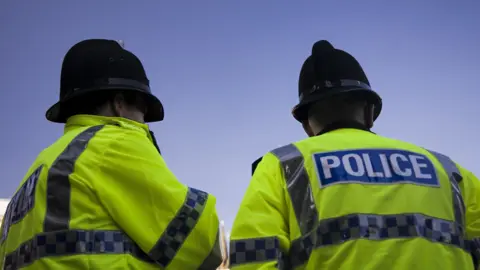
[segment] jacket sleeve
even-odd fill
[[[230,237],[230,259],[231,269],[238,270],[257,270],[277,269],[277,262],[281,250],[288,250],[290,245],[289,241],[288,224],[288,213],[285,195],[286,188],[283,179],[280,164],[277,158],[273,155],[269,153],[262,158],[255,171],[242,201],[233,225]]]
[[[466,211],[466,229],[467,239],[472,240],[472,256],[475,263],[477,267],[476,269],[480,269],[480,181],[474,174],[467,170],[457,165],[460,169],[461,174],[463,178],[461,187],[463,192],[465,196],[464,200]]]
[[[99,178],[94,182],[94,187],[101,202],[121,229],[152,259],[164,269],[215,269],[221,262],[221,256],[218,236],[219,222],[215,206],[216,198],[203,191],[186,186],[178,181],[147,137],[135,131],[126,131],[120,138],[112,138],[103,155],[103,160],[99,160]]]
[[[4,243],[1,243],[0,246],[0,269],[4,269],[5,251],[4,250],[5,247]]]

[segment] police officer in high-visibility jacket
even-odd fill
[[[155,139],[145,122],[163,121],[164,113],[162,104],[151,92],[143,66],[137,57],[112,40],[86,40],[78,43],[69,50],[63,61],[61,76],[60,100],[47,111],[46,118],[52,122],[65,123],[64,135],[53,144],[40,153],[13,196],[4,217],[0,237],[0,264],[3,269],[62,269],[215,269],[221,262],[218,234],[219,223],[215,207],[215,198],[207,193],[180,183],[166,165],[156,146]]]
[[[293,116],[302,123],[309,138],[278,148],[264,155],[256,168],[233,225],[230,238],[230,254],[231,270],[260,269],[373,269],[422,269],[469,270],[479,263],[477,239],[480,235],[480,182],[474,175],[444,155],[409,143],[380,136],[370,131],[381,110],[381,99],[370,87],[369,82],[360,65],[350,54],[334,48],[328,41],[319,41],[313,46],[312,55],[307,58],[300,72],[299,85],[300,103],[293,110]]]

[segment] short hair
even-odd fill
[[[351,93],[349,94],[341,95],[329,97],[323,100],[321,100],[312,104],[309,109],[308,116],[309,120],[313,120],[315,122],[320,124],[324,124],[333,120],[352,120],[357,118],[358,114],[363,112],[364,107],[367,103],[367,99],[360,95]]]
[[[146,113],[146,108],[143,96],[139,93],[132,91],[113,90],[109,91],[103,91],[93,92],[66,102],[61,105],[65,106],[65,110],[66,118],[76,115],[80,114],[97,115],[102,107],[105,106],[109,102],[113,102],[117,95],[122,95],[126,104],[132,106],[134,106],[138,109]]]

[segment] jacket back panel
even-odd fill
[[[318,234],[316,240],[319,247],[314,250],[307,264],[298,269],[356,269],[359,265],[364,269],[473,269],[471,255],[459,248],[443,243],[435,243],[427,239],[406,237],[413,232],[406,232],[404,238],[398,235],[402,225],[398,215],[407,215],[411,217],[426,216],[448,221],[454,221],[454,213],[452,201],[452,190],[449,178],[438,160],[426,150],[412,144],[353,129],[342,129],[300,141],[294,144],[304,157],[304,167],[310,181],[311,192],[304,195],[304,209],[309,196],[313,198],[319,220],[327,221],[325,232],[335,226],[336,235]],[[294,209],[295,202],[290,202],[290,224],[292,241],[302,235]],[[351,224],[363,220],[367,223],[370,214],[379,231],[361,232],[358,226]],[[353,240],[352,235],[361,233],[378,235],[367,239],[360,237]],[[379,222],[378,215],[395,217],[392,226],[385,217]],[[406,231],[414,229],[405,226]],[[336,218],[336,222],[327,222]]]
[[[58,252],[58,256],[46,256],[39,259],[32,258],[33,263],[11,266],[12,269],[160,269],[154,264],[137,248],[133,248],[138,252],[125,252],[121,254],[108,254],[109,245],[118,245],[117,239],[106,239],[113,236],[102,232],[119,232],[112,237],[120,237],[120,242],[129,237],[121,234],[120,229],[103,206],[93,185],[102,183],[101,174],[98,174],[98,163],[113,135],[118,135],[119,128],[112,125],[105,126],[76,128],[67,132],[53,144],[40,153],[29,170],[13,198],[7,210],[2,227],[4,238],[0,246],[6,270],[9,256],[22,256],[22,248],[36,248],[34,253],[40,256],[42,252]],[[85,247],[69,247],[69,237],[85,238]],[[84,250],[73,256],[69,253],[69,249]],[[92,129],[91,135],[78,138],[79,134],[86,134],[88,128]],[[37,177],[32,177],[38,169],[42,168]],[[55,209],[48,209],[47,205],[56,205]],[[77,137],[76,145],[71,143]],[[46,243],[40,243],[40,239],[44,239]],[[120,208],[116,211],[128,211]],[[53,198],[51,194],[58,194]],[[43,235],[47,237],[38,238]],[[98,253],[93,255],[88,253]]]

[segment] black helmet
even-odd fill
[[[369,82],[362,68],[355,58],[346,52],[335,48],[327,40],[321,40],[314,44],[312,50],[312,55],[307,58],[302,67],[299,78],[299,104],[293,108],[292,113],[296,120],[302,122],[308,118],[308,109],[311,104],[315,102],[332,96],[336,96],[342,94],[356,94],[364,98],[369,102],[374,105],[374,120],[378,117],[382,108],[382,101],[379,95],[370,88]]]
[[[125,91],[134,91],[143,94],[148,108],[145,118],[145,122],[149,122],[162,121],[164,117],[164,111],[163,106],[159,99],[152,94],[149,85],[149,81],[147,77],[143,66],[140,60],[132,53],[124,49],[117,41],[101,39],[92,39],[82,41],[74,45],[67,53],[64,58],[61,72],[60,95],[59,101],[48,109],[46,113],[46,118],[50,121],[60,123],[65,123],[68,116],[66,110],[66,103],[74,101],[78,98],[95,92],[120,90]]]

